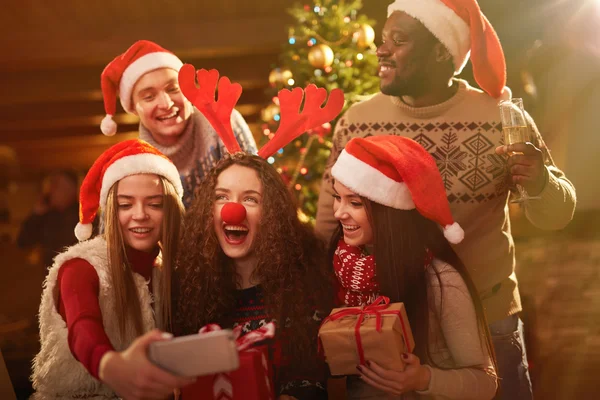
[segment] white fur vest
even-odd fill
[[[93,266],[99,277],[99,302],[105,332],[117,352],[127,348],[133,339],[121,337],[114,314],[114,299],[108,266],[107,244],[103,237],[99,236],[93,239],[74,245],[56,257],[45,281],[39,312],[41,351],[34,357],[32,380],[36,393],[30,398],[37,399],[82,398],[91,399],[117,398],[111,389],[91,376],[81,363],[74,358],[68,346],[68,332],[66,324],[58,311],[57,296],[59,289],[56,285],[59,268],[68,260],[78,258],[85,260]],[[134,273],[134,280],[137,287],[142,311],[142,319],[145,332],[156,327],[152,305],[153,301],[147,282],[141,275]],[[154,293],[157,293],[159,281],[159,268],[153,268],[153,283]]]

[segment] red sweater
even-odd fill
[[[60,268],[57,280],[57,285],[60,289],[57,302],[60,314],[67,324],[68,332],[68,344],[73,355],[97,380],[100,360],[105,353],[114,349],[104,330],[101,312],[98,299],[99,293],[99,278],[93,266],[82,258],[75,258],[64,263]],[[153,252],[149,253],[127,248],[127,256],[133,271],[143,276],[147,281],[151,280],[154,263],[159,251],[157,247]]]

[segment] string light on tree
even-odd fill
[[[284,85],[293,77],[292,73],[289,69],[285,68],[274,68],[269,75],[269,83],[272,87],[276,87]]]
[[[280,110],[278,105],[271,103],[265,108],[261,111],[261,117],[263,121],[271,122],[271,121],[275,120],[275,116],[279,114]]]

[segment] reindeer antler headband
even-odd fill
[[[279,126],[272,139],[258,151],[258,155],[263,158],[267,158],[305,132],[332,120],[341,112],[344,104],[344,95],[342,89],[333,89],[324,107],[320,107],[327,98],[327,90],[310,83],[305,89],[297,87],[291,91],[286,89],[279,91],[278,95],[281,117]],[[237,83],[232,83],[225,75],[219,79],[219,72],[215,69],[208,71],[202,68],[196,72],[197,86],[194,77],[195,67],[190,64],[186,64],[179,70],[179,85],[184,95],[209,121],[223,142],[229,153],[233,153],[241,151],[232,129],[230,119],[233,110],[242,93],[242,87]],[[218,100],[215,100],[215,91],[218,83]],[[304,107],[299,110],[304,97]]]

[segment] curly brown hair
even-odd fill
[[[194,333],[206,323],[218,323],[224,326],[231,326],[233,322],[226,320],[236,306],[235,299],[237,277],[233,261],[225,255],[219,244],[213,225],[213,210],[217,180],[220,174],[232,165],[239,165],[255,170],[263,186],[262,203],[262,219],[254,244],[254,251],[258,258],[257,264],[253,272],[252,280],[260,283],[268,315],[277,321],[286,321],[278,324],[277,337],[285,336],[284,350],[295,364],[301,364],[315,358],[318,325],[312,318],[316,310],[326,313],[332,306],[334,296],[332,287],[333,277],[328,267],[327,255],[322,244],[314,235],[311,229],[299,221],[295,201],[276,170],[262,158],[244,153],[237,153],[222,159],[203,181],[196,191],[194,200],[186,215],[186,222],[175,273],[174,328],[177,335]]]

